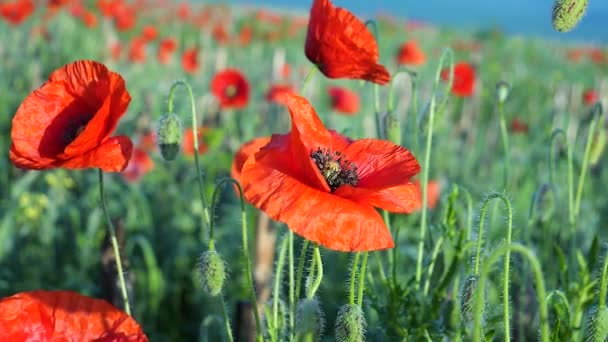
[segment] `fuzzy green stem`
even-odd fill
[[[599,300],[598,311],[604,309],[606,305],[606,298],[608,278],[608,252],[604,260],[601,279],[599,296]]]
[[[355,285],[357,281],[356,278],[356,273],[358,269],[359,260],[361,252],[357,252],[354,257],[351,267],[350,285],[349,300],[349,304],[353,305],[354,303],[355,305]]]
[[[295,331],[295,300],[294,277],[294,235],[292,230],[289,230],[288,235],[288,253],[289,275],[288,273],[289,281],[289,308],[290,312],[289,317],[289,331]],[[290,339],[293,340],[293,335],[290,335]]]
[[[577,189],[576,197],[574,207],[574,211],[575,221],[578,217],[582,198],[583,188],[588,167],[590,156],[591,147],[595,133],[595,130],[598,125],[600,119],[603,111],[602,108],[601,103],[597,103],[594,107],[592,111],[594,118],[590,125],[587,137],[587,140],[584,155],[583,163],[581,167]]]
[[[478,238],[475,256],[474,274],[479,275],[480,254],[482,241],[483,229],[487,207],[493,199],[501,199],[503,202],[507,212],[507,245],[510,245],[512,241],[512,209],[510,201],[504,195],[497,193],[492,193],[484,200],[481,211],[478,232]],[[510,341],[509,290],[510,256],[510,250],[507,250],[505,254],[503,284],[503,317],[505,340]]]
[[[305,239],[304,238],[303,244],[301,248],[301,252],[299,261],[296,279],[296,285],[295,294],[298,299],[300,298],[301,292],[301,286],[303,273],[306,257],[306,255],[309,243],[309,240]]]
[[[546,301],[547,303],[551,303],[552,300],[555,296],[555,298],[559,298],[562,303],[564,303],[569,313],[570,309],[570,306],[568,300],[566,296],[562,291],[558,290],[555,290],[548,294]]]
[[[378,266],[379,273],[381,278],[382,282],[386,282],[386,277],[383,266],[381,258],[379,253],[374,253],[375,259]]]
[[[312,299],[320,286],[323,276],[323,266],[322,259],[320,253],[319,248],[317,244],[315,244],[314,249],[314,258],[316,266],[316,275],[313,283],[308,294],[308,299]]]
[[[276,267],[275,276],[275,282],[273,290],[273,322],[274,334],[271,335],[274,341],[279,336],[278,313],[278,309],[279,295],[281,284],[283,269],[285,262],[286,255],[288,247],[288,237],[286,236],[283,240],[280,247],[278,259]]]
[[[226,330],[227,336],[229,341],[232,342],[234,341],[233,337],[229,318],[226,309],[225,305],[225,301],[222,294],[219,296],[220,300],[220,307],[224,322],[224,326]]]
[[[365,251],[364,253],[363,251],[363,258],[361,263],[360,272],[358,280],[358,298],[357,302],[358,306],[362,308],[363,300],[363,296],[365,285],[365,279],[366,269],[369,251]]]
[[[198,150],[199,152],[198,129],[195,101],[192,90],[189,84],[182,80],[178,80],[172,85],[169,92],[168,103],[168,112],[173,113],[173,100],[175,89],[180,85],[186,88],[189,96],[191,108],[191,114],[193,134],[194,156],[194,161],[197,173],[198,188],[203,208],[203,216],[204,222],[202,231],[204,234],[204,229],[210,226],[210,218],[205,194],[201,168],[200,167],[199,157]]]
[[[497,109],[499,117],[500,125],[501,136],[504,150],[504,188],[507,189],[509,184],[510,172],[510,154],[509,141],[508,134],[506,126],[506,121],[504,115],[504,102],[498,102]]]
[[[444,241],[444,236],[441,236],[438,240],[435,246],[432,254],[431,261],[428,267],[428,273],[427,277],[423,291],[424,296],[427,297],[430,286],[430,282],[431,278],[434,268],[436,260]]]
[[[436,98],[436,91],[439,85],[442,69],[446,58],[450,55],[450,77],[449,86],[453,81],[453,51],[447,47],[442,54],[435,74],[435,78],[433,90],[433,94],[430,101],[429,110],[428,128],[424,164],[422,172],[422,178],[421,182],[422,188],[422,202],[421,219],[416,271],[415,281],[417,291],[420,287],[422,272],[422,268],[425,234],[426,236],[428,209],[428,201],[426,200],[428,195],[428,183],[430,163],[430,159],[432,147],[433,128],[435,112]]]
[[[130,302],[129,304],[128,294],[123,272],[121,256],[120,255],[118,241],[116,236],[116,232],[115,228],[108,211],[105,194],[104,188],[103,173],[101,169],[98,170],[99,178],[99,188],[103,211],[108,224],[108,231],[110,235],[110,240],[112,245],[119,282],[121,293],[125,311],[129,315],[131,315]]]
[[[554,187],[558,185],[555,180],[555,171],[554,150],[554,146],[557,139],[560,135],[564,138],[566,148],[568,168],[568,177],[567,181],[568,185],[568,199],[569,217],[569,221],[571,228],[574,224],[574,192],[573,159],[572,150],[568,141],[565,131],[562,129],[556,129],[552,134],[550,139],[549,160],[549,174],[550,182]]]
[[[484,306],[484,291],[487,279],[493,265],[502,255],[512,251],[520,254],[528,260],[531,266],[535,279],[537,293],[537,297],[539,302],[540,324],[540,336],[542,342],[550,342],[550,337],[548,323],[548,311],[546,301],[546,293],[544,280],[540,264],[537,258],[531,250],[520,244],[515,243],[510,245],[503,245],[498,248],[487,258],[480,276],[478,284],[478,289],[474,295],[474,318],[473,341],[478,342],[482,341],[481,326],[482,314]]]

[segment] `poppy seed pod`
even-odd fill
[[[357,342],[365,340],[366,322],[363,311],[358,305],[352,304],[346,304],[341,307],[338,313],[335,325],[335,337],[337,342]]]
[[[605,341],[608,337],[608,308],[605,307],[601,308],[595,308],[592,312],[589,322],[588,322],[585,334],[585,341],[594,342],[601,342]]]
[[[157,134],[158,139],[157,141],[159,149],[164,160],[171,161],[175,159],[180,149],[183,133],[181,121],[177,115],[173,113],[165,113],[160,119]]]
[[[200,278],[200,282],[205,292],[214,297],[219,295],[221,293],[226,275],[224,262],[220,255],[214,250],[208,250],[200,256],[197,269]]]
[[[588,5],[588,0],[555,0],[552,15],[552,26],[558,31],[563,32],[567,32],[573,29],[583,16],[584,15]]]
[[[324,328],[324,315],[319,302],[315,297],[311,299],[304,299],[300,301],[297,307],[295,323],[296,321],[296,340],[309,340],[306,336],[311,336],[313,341],[320,341]]]
[[[511,87],[507,82],[503,81],[499,81],[496,85],[496,98],[499,103],[504,103],[508,97],[510,93]]]

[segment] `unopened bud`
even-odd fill
[[[461,309],[462,321],[466,324],[472,324],[473,320],[473,308],[474,304],[475,294],[478,289],[478,283],[479,277],[476,275],[469,275],[463,285],[461,293]]]
[[[504,103],[508,97],[510,93],[511,89],[511,87],[508,82],[503,81],[499,81],[496,85],[496,98],[499,103]]]
[[[384,121],[385,135],[387,139],[397,145],[401,145],[402,138],[401,131],[400,121],[394,113],[388,112],[384,117]]]
[[[365,341],[366,325],[366,321],[361,307],[355,304],[345,304],[340,309],[335,324],[335,337],[337,342],[358,342]]]
[[[180,149],[183,135],[181,121],[177,115],[173,113],[165,113],[160,119],[157,134],[157,140],[159,149],[164,160],[171,161],[175,159]]]
[[[608,337],[608,308],[604,307],[602,308],[595,308],[592,312],[592,314],[586,328],[585,337],[585,341],[590,342],[604,342]]]
[[[323,333],[325,320],[324,319],[324,315],[319,302],[316,298],[304,299],[298,303],[295,320],[296,324],[296,341],[320,341]],[[312,339],[308,338],[309,335]]]
[[[604,127],[599,127],[599,131],[595,135],[592,142],[590,153],[590,163],[593,167],[598,163],[601,156],[606,145],[606,131]]]
[[[200,256],[197,269],[199,274],[200,282],[204,291],[210,295],[215,297],[221,293],[226,275],[224,262],[220,255],[214,250],[208,250]]]
[[[563,32],[567,32],[573,29],[582,18],[584,15],[588,5],[588,0],[555,0],[552,15],[552,26],[558,31]]]

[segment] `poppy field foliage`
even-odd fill
[[[603,185],[608,183],[605,108],[608,90],[606,45],[508,36],[497,29],[464,31],[381,14],[363,18],[327,0],[313,0],[308,10],[287,13],[263,8],[196,2],[156,0],[102,0],[50,1],[12,0],[0,2],[0,144],[0,302],[0,340],[15,341],[488,341],[605,341],[608,336],[608,247],[608,202]]]

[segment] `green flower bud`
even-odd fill
[[[340,309],[335,324],[335,337],[337,342],[358,342],[365,341],[366,326],[366,322],[363,311],[358,305],[352,304],[345,304]]]
[[[320,341],[323,333],[325,320],[324,319],[324,315],[319,302],[316,298],[311,299],[303,299],[298,303],[295,320],[296,324],[295,328],[296,332],[296,341]],[[312,340],[306,338],[311,335]]]
[[[591,165],[593,166],[597,165],[605,147],[606,143],[606,131],[603,127],[599,127],[599,131],[595,134],[592,143],[590,153],[590,158],[589,160]]]
[[[555,0],[552,15],[552,26],[558,31],[563,32],[567,32],[573,29],[582,18],[584,15],[588,5],[588,0]]]
[[[595,308],[592,312],[589,322],[588,322],[585,334],[585,341],[592,342],[603,342],[607,340],[608,336],[608,308],[604,307],[600,309]]]
[[[462,288],[461,293],[461,309],[462,321],[466,324],[472,324],[473,320],[473,314],[474,300],[475,294],[477,290],[479,277],[476,275],[469,275],[465,281]]]
[[[215,297],[221,293],[226,275],[224,262],[220,255],[214,250],[208,250],[201,255],[198,261],[198,267],[197,267],[200,283],[204,291],[210,295]]]
[[[511,87],[507,82],[503,81],[499,81],[496,85],[496,98],[499,103],[504,103],[508,97],[510,93]]]
[[[171,161],[175,159],[180,149],[183,135],[183,133],[181,121],[177,115],[173,113],[165,113],[160,119],[157,134],[157,142],[163,159],[167,161]]]
[[[385,137],[390,141],[397,145],[401,145],[402,138],[401,131],[400,121],[394,113],[387,113],[384,117]]]

